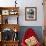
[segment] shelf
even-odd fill
[[[9,43],[14,43],[12,42],[16,43],[14,42],[19,42],[19,40],[14,41],[10,40],[11,41],[4,41],[2,42]]]
[[[19,7],[0,7],[0,24],[12,24],[12,23],[14,24],[18,24],[18,16],[19,16]],[[16,19],[14,19],[15,21],[14,21],[15,23],[13,23],[13,20],[11,18],[9,19],[9,17],[16,17]],[[17,16],[17,17],[16,16]],[[10,20],[10,21],[9,21]],[[12,21],[11,20],[12,20]],[[11,22],[10,22],[11,21]]]
[[[2,16],[4,15],[8,16],[6,15],[17,15],[18,17],[19,13],[19,7],[0,7],[0,13]]]
[[[19,7],[0,7],[0,36],[1,38],[0,38],[0,42],[1,43],[0,46],[18,46],[19,39],[18,39],[18,32],[19,32],[20,28],[19,24],[18,24],[18,17],[19,17]],[[14,24],[13,21],[14,21]],[[11,17],[11,18],[10,18]],[[15,18],[16,18],[16,19]],[[6,31],[6,32],[5,31]],[[13,31],[13,32],[12,32]],[[6,33],[6,34],[5,33]],[[5,34],[5,35],[4,35]],[[5,36],[6,35],[6,36]],[[7,38],[6,38],[7,37]]]
[[[18,32],[20,28],[19,24],[14,25],[16,24],[0,24],[1,30],[6,29],[4,28],[9,28],[13,30],[13,32],[16,28],[17,32]]]

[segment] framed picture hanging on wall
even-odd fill
[[[25,20],[28,21],[36,21],[37,19],[37,8],[35,7],[26,7],[25,10]]]

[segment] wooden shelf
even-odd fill
[[[6,43],[11,42],[9,43],[15,42],[19,42],[19,40],[14,40],[16,41],[9,40],[11,41],[2,41]]]
[[[20,42],[16,41],[4,41],[6,42],[1,42],[1,45],[6,46],[18,46],[18,43]]]
[[[9,13],[6,15],[7,14],[3,14],[7,16],[7,15],[17,15],[18,17],[19,13],[19,7],[0,7],[0,14],[3,15],[2,12],[3,11],[7,10],[6,11],[5,13],[7,12]],[[14,13],[15,14],[10,14],[10,12]],[[18,12],[16,14],[13,12]]]
[[[0,7],[0,21],[1,21],[1,24],[0,23],[1,41],[0,41],[0,46],[18,46],[18,42],[20,41],[17,39],[17,41],[16,41],[16,37],[18,38],[18,36],[17,35],[19,31],[20,27],[18,23],[18,16],[19,16],[19,7]],[[5,35],[3,34],[4,32],[3,31],[4,31],[4,29],[12,29],[10,31],[14,31],[14,33],[11,35],[10,36],[12,36],[13,35],[13,37],[10,37],[10,38],[14,38],[9,40],[8,42],[7,40],[3,39],[4,37],[2,37],[2,35]],[[17,19],[17,24],[10,24],[8,23],[8,19],[7,18],[8,16],[13,16],[16,17],[17,16],[17,18],[15,20]],[[15,37],[15,34],[16,34],[16,37]],[[15,38],[15,41],[13,40]],[[9,39],[9,37],[8,38]],[[5,19],[6,18],[6,19]],[[11,32],[10,32],[11,33]],[[16,33],[17,33],[17,34]],[[7,34],[8,35],[8,34]],[[14,35],[13,34],[14,34]]]
[[[20,28],[19,24],[14,25],[16,24],[0,24],[1,31],[6,28],[9,28],[13,30],[13,32],[15,28],[17,31],[18,32]]]

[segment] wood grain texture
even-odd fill
[[[1,31],[3,31],[3,29],[8,28],[12,29],[14,31],[15,28],[18,32],[20,28],[20,27],[17,23],[16,25],[14,24],[1,24],[0,27]]]

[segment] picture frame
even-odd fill
[[[28,21],[36,21],[37,19],[37,8],[35,7],[25,7],[25,20]]]

